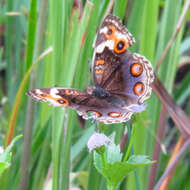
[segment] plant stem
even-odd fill
[[[108,190],[116,190],[116,186],[111,184],[108,184]]]
[[[105,152],[102,154],[101,155],[103,163],[104,168],[106,165],[106,157]]]
[[[132,134],[134,134],[133,130],[134,131],[133,129],[131,134],[130,129],[130,127],[128,127],[128,138],[130,142],[129,143],[129,144],[126,154],[124,158],[124,162],[126,162],[131,152],[131,150],[134,138],[133,139],[134,135]]]

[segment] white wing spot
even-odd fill
[[[39,95],[43,93],[40,89],[37,89],[35,90],[36,94],[40,94]]]
[[[103,33],[106,34],[108,30],[108,28],[106,27],[104,27],[100,29],[99,33]]]
[[[56,94],[60,91],[57,90],[57,88],[52,88],[50,91],[50,95],[55,98],[62,98],[58,95]]]
[[[104,51],[105,47],[107,47],[111,50],[115,49],[114,48],[114,41],[112,40],[108,40],[104,42],[97,46],[95,50],[96,53],[102,53]]]

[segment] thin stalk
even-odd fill
[[[114,4],[114,0],[110,0],[110,1],[106,10],[105,15],[104,13],[104,18],[109,14],[110,14]]]
[[[152,190],[154,186],[155,178],[156,178],[158,162],[160,154],[161,147],[160,145],[160,141],[161,141],[163,136],[164,128],[166,121],[166,109],[162,105],[160,116],[157,132],[156,134],[157,134],[156,140],[157,139],[155,143],[153,157],[152,159],[156,161],[156,163],[152,165],[149,177],[148,184],[148,190]]]
[[[132,144],[133,146],[134,136],[134,132],[135,128],[132,129],[132,134],[133,135],[129,134],[130,131],[128,131],[129,146],[128,146],[126,154],[124,158],[124,162],[126,162],[131,152]],[[129,130],[129,126],[128,129]]]
[[[175,39],[180,31],[180,29],[181,29],[184,22],[187,14],[190,7],[190,0],[188,0],[185,5],[182,13],[180,17],[177,25],[169,41],[168,42],[168,43],[165,48],[157,63],[155,71],[157,73],[160,66],[163,62],[167,54]]]
[[[93,159],[93,154],[91,154],[90,157],[89,163],[90,161],[88,173],[89,173],[88,179],[87,190],[95,190],[99,189],[101,180],[101,176],[98,172],[94,166]]]
[[[26,48],[26,56],[25,67],[25,71],[26,73],[29,69],[33,61],[33,56],[35,40],[36,28],[37,9],[37,1],[35,0],[31,0],[30,6],[29,19],[28,27],[27,42],[28,42]],[[16,117],[15,117],[13,122],[14,122],[12,126],[10,124],[9,127],[9,131],[8,129],[9,134],[7,134],[6,141],[6,147],[9,144],[13,137],[15,127]],[[11,118],[12,120],[12,117]]]
[[[169,94],[167,90],[165,88],[162,83],[155,74],[155,79],[153,84],[152,87],[152,88],[162,103],[165,107],[167,111],[170,115],[176,125],[184,137],[188,137],[190,134],[190,129],[189,122],[190,124],[190,119],[186,114],[181,108],[181,107],[176,104],[176,103]]]
[[[26,126],[24,129],[24,139],[23,150],[21,163],[20,176],[19,190],[26,190],[28,189],[29,175],[29,170],[30,154],[32,138],[33,121],[34,111],[34,104],[31,97],[28,99],[26,121]],[[31,80],[30,86],[31,86],[35,85],[33,83],[34,80]]]
[[[26,120],[26,124],[24,130],[24,145],[22,157],[21,168],[20,186],[19,189],[22,190],[27,189],[27,187],[29,176],[28,170],[29,170],[30,157],[31,153],[30,152],[31,150],[32,134],[34,119],[34,103],[32,100],[32,98],[28,98],[27,111]],[[39,18],[38,23],[38,27],[35,46],[33,59],[35,60],[39,55],[42,50],[43,44],[43,38],[45,30],[44,22],[45,23],[45,18],[47,7],[47,0],[43,0],[41,5],[41,9]],[[31,73],[30,84],[30,89],[34,89],[35,85],[35,72],[33,71],[32,75]]]
[[[158,182],[155,186],[153,190],[166,190],[167,188],[168,182],[170,181],[171,177],[171,175],[168,179],[168,177],[171,171],[173,174],[172,170],[175,169],[176,165],[178,162],[180,158],[185,151],[188,147],[190,144],[190,138],[186,139],[185,140],[183,136],[181,136],[176,146],[175,145],[175,149],[170,160],[168,164],[168,166],[164,173]]]
[[[139,178],[137,170],[134,171],[136,186],[137,190],[141,190],[140,183],[139,182]],[[127,126],[128,132],[128,137],[129,141],[130,141],[132,137],[131,128],[128,124]],[[131,151],[131,153],[134,154],[134,149],[132,144]]]
[[[31,66],[28,71],[24,76],[23,80],[22,80],[19,88],[17,92],[13,107],[10,118],[9,125],[8,129],[7,136],[5,143],[5,147],[7,147],[11,141],[13,137],[13,133],[15,126],[16,119],[20,108],[21,100],[22,96],[24,93],[23,91],[29,77],[34,68],[39,62],[42,59],[48,54],[52,52],[52,48],[48,48],[50,49],[45,50],[37,59]]]
[[[5,52],[7,68],[6,71],[7,72],[6,77],[6,84],[8,91],[8,96],[10,100],[11,98],[11,93],[12,77],[11,77],[13,73],[12,62],[12,54],[11,56],[12,49],[11,51],[12,47],[13,35],[12,36],[13,26],[13,21],[14,17],[12,17],[8,16],[5,24],[6,24],[5,42]],[[6,0],[6,10],[7,12],[11,12],[13,8],[13,2],[12,0],[8,0],[7,2]]]

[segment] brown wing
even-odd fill
[[[65,108],[71,108],[76,109],[80,116],[81,115],[84,119],[88,119],[93,116],[93,118],[101,122],[103,122],[107,124],[112,123],[120,123],[129,120],[134,111],[128,109],[124,109],[117,105],[112,103],[113,102],[109,100],[105,98],[106,99],[101,99],[88,92],[79,91],[74,89],[58,88],[43,88],[41,89],[37,89],[28,91],[27,94],[32,97],[38,101],[46,102],[50,102],[53,106],[61,106]]]
[[[121,64],[121,60],[119,56],[113,55],[115,54],[106,47],[102,53],[96,53],[96,55],[94,59],[93,68],[92,70],[93,76],[94,81],[96,86],[103,88],[104,88],[106,82],[113,74],[116,70]]]
[[[108,15],[103,21],[98,31],[94,46],[94,52],[92,64],[92,69],[93,77],[96,87],[100,87],[100,88],[104,89],[107,84],[109,84],[110,80],[112,79],[116,72],[121,66],[121,59],[122,57],[128,55],[127,48],[130,46],[135,42],[134,38],[132,36],[121,22],[121,20],[117,17],[112,15]]]
[[[109,77],[112,73],[120,64],[121,63],[120,58],[122,55],[127,53],[127,48],[132,45],[135,41],[133,37],[128,31],[125,26],[121,23],[121,20],[117,17],[112,15],[108,15],[103,21],[98,31],[96,39],[94,45],[94,52],[93,56],[92,67],[93,77],[96,85],[101,87],[104,86],[104,83]]]
[[[94,44],[95,52],[96,53],[102,53],[102,52],[106,46],[108,48],[112,51],[117,54],[120,54],[126,51],[127,48],[132,45],[135,41],[135,40],[132,35],[122,23],[120,19],[117,17],[113,15],[108,15],[103,21],[98,31],[96,39]]]
[[[125,101],[126,102],[126,106],[130,106],[132,104],[139,104],[143,103],[146,99],[150,97],[152,88],[151,90],[150,84],[153,82],[154,78],[153,69],[150,62],[143,56],[140,55],[136,53],[134,54],[126,54],[126,56],[123,56],[121,60],[121,65],[111,77],[107,79],[106,83],[104,85],[104,89],[111,94]]]

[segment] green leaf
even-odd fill
[[[11,159],[12,155],[11,150],[13,146],[18,139],[22,137],[22,135],[18,135],[20,136],[16,136],[12,141],[10,144],[5,150],[1,155],[0,153],[0,175],[2,174],[5,169],[9,167],[11,163]]]
[[[95,152],[94,153],[94,163],[97,170],[106,178],[109,187],[110,186],[115,187],[120,183],[122,179],[126,177],[129,172],[133,171],[138,167],[140,167],[154,163],[153,161],[149,160],[147,156],[141,155],[134,155],[129,158],[127,162],[121,162],[122,156],[121,152],[120,154],[120,149],[119,145],[111,145],[113,146],[109,146],[106,150],[106,156],[105,160],[104,160],[106,164],[104,164],[103,160],[101,155]]]
[[[127,163],[134,165],[139,165],[137,166],[144,165],[142,166],[146,165],[149,165],[154,163],[155,162],[150,160],[149,161],[148,156],[144,155],[133,155],[128,159]]]
[[[127,162],[116,162],[111,164],[109,163],[104,167],[103,168],[103,164],[100,158],[102,157],[97,157],[97,159],[95,161],[95,166],[100,173],[106,178],[109,184],[111,183],[114,187],[118,185],[119,182],[124,178],[132,171],[134,171],[137,167],[141,167],[147,165],[153,164],[154,162],[148,159],[147,156],[142,155],[136,155],[138,156],[132,155]]]
[[[120,145],[111,145],[113,146],[109,146],[107,150],[106,148],[106,157],[107,163],[111,164],[117,162],[121,161],[122,159],[122,154],[120,152]]]

